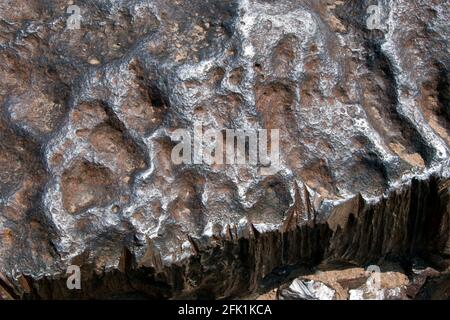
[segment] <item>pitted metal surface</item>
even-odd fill
[[[76,1],[81,10],[80,30],[66,29],[67,1],[30,1],[14,0],[0,3],[0,96],[1,110],[0,135],[0,271],[10,276],[25,274],[36,278],[63,273],[76,257],[83,255],[101,271],[117,268],[124,247],[128,247],[138,262],[145,258],[150,246],[159,253],[164,264],[179,262],[195,253],[192,239],[224,237],[233,229],[239,237],[252,225],[259,233],[281,228],[299,193],[303,203],[311,203],[319,221],[327,221],[333,208],[361,194],[367,201],[375,203],[389,193],[416,178],[426,179],[431,173],[448,179],[450,131],[448,79],[449,57],[448,4],[444,1],[407,0],[378,1],[382,12],[380,30],[368,30],[366,25],[368,1],[286,1],[241,0],[231,1],[180,0]],[[260,176],[258,166],[173,164],[170,157],[174,143],[170,134],[177,128],[192,130],[196,123],[202,123],[205,129],[280,129],[280,167],[276,175]],[[308,223],[311,217],[302,214],[299,224]]]

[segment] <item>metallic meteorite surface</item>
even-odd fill
[[[69,28],[68,1],[3,0],[0,9],[0,272],[14,280],[22,274],[32,279],[62,275],[70,264],[91,264],[95,270],[118,269],[129,253],[137,266],[169,266],[199,254],[202,243],[243,238],[313,224],[326,224],[332,233],[344,230],[350,214],[384,202],[394,217],[408,211],[415,194],[411,182],[436,177],[440,199],[448,199],[450,128],[448,26],[450,15],[447,1],[412,0],[378,0],[379,17],[376,29],[367,10],[375,1],[259,0],[159,0],[75,1],[81,10],[79,28]],[[262,176],[258,165],[173,164],[171,152],[176,143],[170,133],[181,127],[191,131],[198,122],[206,129],[280,129],[280,163],[276,173]],[[377,255],[396,252],[397,238],[384,242]],[[447,228],[437,229],[444,252],[450,253]],[[403,226],[396,219],[383,221],[395,232]],[[442,222],[448,215],[448,206],[441,203]],[[263,265],[262,276],[271,271],[271,266]],[[391,204],[392,194],[399,196]]]

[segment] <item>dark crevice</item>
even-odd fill
[[[444,64],[440,63],[436,63],[437,70],[439,70],[437,90],[438,92],[438,101],[440,110],[442,110],[448,122],[450,122],[450,98],[449,75],[449,70]]]
[[[370,53],[368,57],[367,65],[370,71],[380,75],[382,79],[385,79],[386,89],[385,94],[387,101],[386,110],[382,112],[401,132],[406,144],[409,149],[409,153],[419,153],[424,160],[426,164],[430,164],[434,158],[435,150],[427,144],[425,140],[411,121],[397,110],[399,101],[398,97],[397,82],[393,68],[389,59],[382,51],[380,45],[369,40],[368,45],[368,49]]]

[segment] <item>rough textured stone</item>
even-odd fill
[[[429,298],[436,299],[447,299],[449,286],[448,279],[448,273],[443,274],[431,268],[414,269],[409,272],[403,270],[399,264],[387,264],[380,267],[379,278],[375,278],[375,274],[361,268],[342,265],[322,265],[314,273],[301,276],[290,283],[282,285],[273,295],[261,295],[275,301],[277,299],[284,300],[404,300]]]
[[[381,0],[383,30],[367,30],[367,8],[376,1],[290,0],[161,0],[77,1],[82,15],[80,30],[67,30],[67,1],[2,0],[0,7],[0,297],[46,298],[92,297],[237,297],[261,290],[296,266],[335,260],[363,264],[398,258],[408,264],[417,255],[443,269],[447,268],[450,251],[449,151],[450,141],[448,22],[450,18],[446,1],[410,0]],[[196,122],[202,122],[205,129],[280,129],[280,170],[271,176],[260,176],[258,166],[200,165],[176,165],[169,159],[175,142],[171,140],[171,132],[178,128],[192,129]],[[82,266],[83,291],[70,291],[65,287],[66,267],[73,264]],[[417,296],[434,296],[429,292]]]

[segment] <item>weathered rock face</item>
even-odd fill
[[[433,299],[447,299],[450,294],[450,279],[448,274],[441,274],[437,271],[429,267],[425,268],[413,269],[408,272],[404,270],[398,265],[390,264],[381,267],[377,266],[369,266],[368,270],[346,266],[323,266],[314,273],[302,276],[295,279],[290,283],[284,285],[268,294],[261,295],[257,299],[304,300],[405,300],[421,298],[429,291],[428,287],[436,287],[431,290],[434,294]]]
[[[380,19],[376,30],[370,30],[368,9],[375,1],[276,0],[76,1],[81,10],[80,29],[67,29],[67,1],[14,1],[0,3],[0,258],[0,296],[45,298],[78,297],[233,297],[255,292],[296,265],[338,260],[359,264],[374,263],[382,259],[408,260],[417,256],[433,261],[440,269],[448,269],[450,212],[449,152],[450,138],[448,23],[450,16],[445,1],[413,0],[379,1]],[[175,164],[170,157],[175,144],[170,133],[179,128],[192,129],[197,122],[205,129],[280,129],[280,163],[275,174],[260,175],[261,165],[237,165]],[[82,291],[68,291],[65,281],[67,265],[80,265],[83,273]]]

